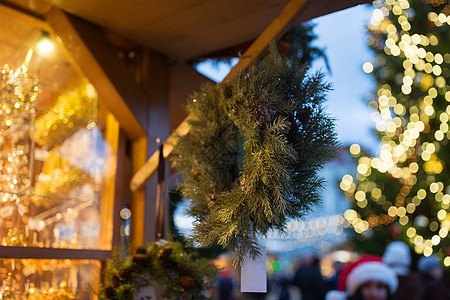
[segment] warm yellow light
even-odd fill
[[[429,12],[427,16],[429,20],[433,22],[437,20],[438,19],[438,15],[434,12]]]
[[[431,157],[431,154],[427,151],[423,151],[421,156],[424,161],[428,161]]]
[[[440,53],[437,53],[434,58],[434,61],[438,64],[442,64],[444,60],[443,57]]]
[[[344,212],[344,218],[349,221],[351,222],[353,220],[357,218],[357,212],[355,210],[349,209]]]
[[[357,167],[358,174],[359,172],[362,176],[363,175],[368,171],[368,166],[365,164],[359,164]]]
[[[444,220],[446,218],[447,214],[447,212],[446,211],[442,209],[443,210],[439,210],[437,214],[438,219],[440,220]]]
[[[407,85],[402,85],[401,89],[403,94],[407,95],[411,93],[412,91],[412,90],[411,86]]]
[[[414,239],[414,243],[415,245],[419,245],[422,244],[423,240],[423,237],[419,235],[416,235]]]
[[[408,224],[409,220],[408,216],[405,215],[405,216],[400,217],[399,221],[400,225],[404,226]]]
[[[367,62],[363,64],[363,71],[366,73],[371,73],[373,71],[373,67],[372,63],[368,62]]]
[[[436,65],[432,67],[432,71],[434,75],[438,76],[442,74],[442,68],[438,65]]]
[[[434,144],[432,143],[427,143],[425,149],[425,150],[431,154],[435,152],[436,148]]]
[[[444,137],[444,132],[440,130],[437,130],[435,133],[435,139],[439,141],[442,141]]]
[[[392,55],[396,56],[400,55],[401,51],[399,47],[396,45],[392,47],[391,50]]]
[[[424,256],[428,257],[429,256],[433,253],[433,251],[431,247],[426,247],[423,252]]]
[[[442,23],[445,23],[447,21],[447,17],[444,13],[440,13],[438,16],[438,20]]]
[[[361,149],[359,145],[357,144],[352,144],[349,149],[351,154],[354,156],[358,156],[360,153]]]
[[[419,169],[419,165],[415,162],[414,162],[409,165],[409,169],[412,173],[416,173]]]
[[[432,35],[429,36],[429,41],[431,45],[436,46],[438,44],[438,40],[436,36]]]
[[[357,205],[361,208],[365,208],[366,207],[368,203],[367,199],[363,199],[362,201],[357,201]]]
[[[388,211],[388,215],[392,217],[395,217],[397,215],[397,211],[398,211],[397,207],[393,206],[392,206],[390,207],[389,207]]]
[[[412,214],[415,210],[416,206],[414,205],[416,204],[410,203],[408,205],[407,203],[406,209],[408,213]]]
[[[448,229],[446,228],[441,228],[439,231],[439,236],[442,238],[446,238],[448,234]]]
[[[376,199],[380,198],[382,194],[382,193],[381,189],[377,188],[374,188],[371,193],[371,196]]]
[[[406,234],[409,238],[412,238],[416,233],[416,229],[412,227],[411,227],[407,229]]]
[[[431,87],[428,91],[428,93],[432,98],[436,98],[438,94],[437,90],[433,87],[432,89]]]
[[[425,106],[424,110],[425,114],[429,116],[433,115],[434,111],[434,110],[433,106],[429,105]]]
[[[342,181],[343,182],[348,185],[350,185],[353,181],[353,177],[351,175],[347,174],[343,176]]]
[[[43,54],[47,54],[53,51],[55,47],[53,43],[48,37],[44,37],[39,41],[38,48],[40,53]]]
[[[437,235],[434,235],[431,240],[433,245],[435,246],[439,244],[441,241],[441,237]]]
[[[433,182],[430,186],[430,188],[429,186],[431,192],[433,193],[437,193],[439,189],[439,185],[435,182]]]
[[[423,189],[419,189],[417,193],[417,197],[421,200],[423,200],[426,196],[426,191]]]
[[[450,266],[450,256],[446,256],[448,257],[445,257],[444,262],[444,264],[446,267]]]
[[[365,198],[365,192],[361,191],[357,191],[355,194],[355,199],[358,201],[363,201]]]
[[[450,204],[450,196],[449,194],[445,194],[442,199],[443,204],[447,205]]]

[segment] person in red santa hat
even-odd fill
[[[394,271],[386,264],[382,261],[381,257],[369,255],[364,255],[356,261],[346,266],[342,271],[338,279],[338,290],[329,291],[326,296],[326,300],[392,300],[395,292],[398,286],[398,280]]]

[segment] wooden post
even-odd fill
[[[146,127],[147,129],[146,160],[150,154],[158,149],[158,139],[164,141],[169,136],[170,130],[170,122],[169,79],[170,71],[169,59],[153,51],[145,49],[142,54],[142,85],[149,100],[148,104],[146,108],[147,118]],[[152,177],[152,180],[147,181],[145,185],[145,215],[140,214],[138,222],[131,226],[138,226],[133,231],[137,233],[142,231],[143,237],[143,243],[148,242],[153,240],[155,235],[156,198],[157,190],[157,179]],[[133,207],[142,207],[142,199],[133,198],[132,203]],[[144,144],[140,144],[141,149],[145,148]],[[168,165],[166,165],[166,174],[168,174]],[[140,163],[142,158],[139,158]]]
[[[119,138],[120,132],[119,124],[111,114],[107,114],[106,123],[105,142],[107,143],[109,150],[109,156],[105,158],[105,168],[100,204],[100,226],[99,249],[110,250],[113,246],[118,244],[119,227],[118,220],[117,205],[120,210],[120,194],[123,189],[123,185],[118,181],[118,177],[123,178],[123,177],[117,175],[119,171],[122,159],[118,157],[124,152],[123,138]]]
[[[136,245],[144,245],[144,228],[145,224],[144,220],[146,216],[146,189],[141,189],[136,191],[132,192],[131,197],[131,202],[130,209],[132,213],[131,218],[131,239],[135,241]],[[140,169],[145,163],[147,158],[147,152],[148,139],[146,135],[137,140],[133,141],[132,146],[131,152],[132,158],[132,171],[133,173]]]

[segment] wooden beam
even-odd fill
[[[156,150],[143,166],[138,170],[132,178],[130,185],[130,189],[133,191],[140,189],[145,183],[153,174],[156,170],[158,166],[159,154],[159,150]],[[189,133],[191,127],[189,121],[194,119],[194,115],[188,115],[184,121],[177,127],[169,137],[164,144],[163,150],[163,154],[165,158],[169,157],[173,149],[179,138],[179,136],[183,136]]]
[[[44,20],[36,16],[31,15],[19,10],[15,8],[12,8],[4,4],[0,4],[0,10],[2,14],[6,15],[30,25],[35,28],[51,33],[52,29],[50,25]]]
[[[124,131],[132,141],[147,134],[142,124],[146,123],[146,115],[139,109],[147,102],[147,98],[142,90],[136,83],[133,75],[129,73],[123,62],[119,59],[115,50],[111,45],[101,28],[87,22],[74,16],[67,14],[54,7],[46,16],[46,20],[62,42],[61,45],[65,48],[72,58],[72,62],[76,64],[76,68],[82,71],[85,75],[95,87],[100,97],[119,122]]]
[[[252,44],[246,51],[238,62],[230,71],[224,80],[225,81],[229,79],[240,70],[246,70],[266,48],[270,42],[280,36],[288,29],[290,24],[294,21],[296,16],[308,0],[291,0],[280,13],[269,25],[264,31]],[[130,190],[135,191],[142,187],[146,181],[153,175],[157,168],[158,164],[159,151],[157,149],[143,167],[139,171],[135,173],[130,182]],[[189,122],[195,116],[189,115],[186,119],[182,121],[175,131],[171,134],[165,143],[163,156],[167,158],[171,153],[180,136],[186,135],[191,130]]]
[[[95,250],[73,249],[51,248],[32,247],[10,246],[0,246],[0,258],[25,259],[74,259],[78,260],[80,259],[105,260],[111,257],[112,251],[106,250]]]
[[[274,20],[270,24],[265,30],[252,44],[244,53],[235,67],[233,67],[223,81],[226,81],[233,77],[239,70],[246,70],[266,48],[272,40],[281,37],[293,22],[296,16],[308,0],[291,0]]]

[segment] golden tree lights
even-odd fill
[[[450,55],[448,49],[450,17],[439,3],[434,6],[418,1],[405,1],[388,0],[373,2],[375,7],[369,26],[369,44],[376,54],[376,61],[364,63],[363,70],[367,73],[371,73],[379,83],[375,97],[369,104],[375,110],[372,114],[380,140],[378,156],[372,157],[362,154],[360,146],[356,144],[352,145],[349,150],[358,161],[356,176],[344,175],[339,186],[354,204],[354,208],[347,211],[344,216],[358,234],[372,233],[373,229],[396,222],[401,226],[401,236],[412,244],[416,252],[428,256],[435,252],[444,258],[445,265],[450,267],[450,246],[447,237],[450,226],[450,186],[448,166],[450,162],[448,155],[450,100],[450,88],[448,84],[450,73]]]

